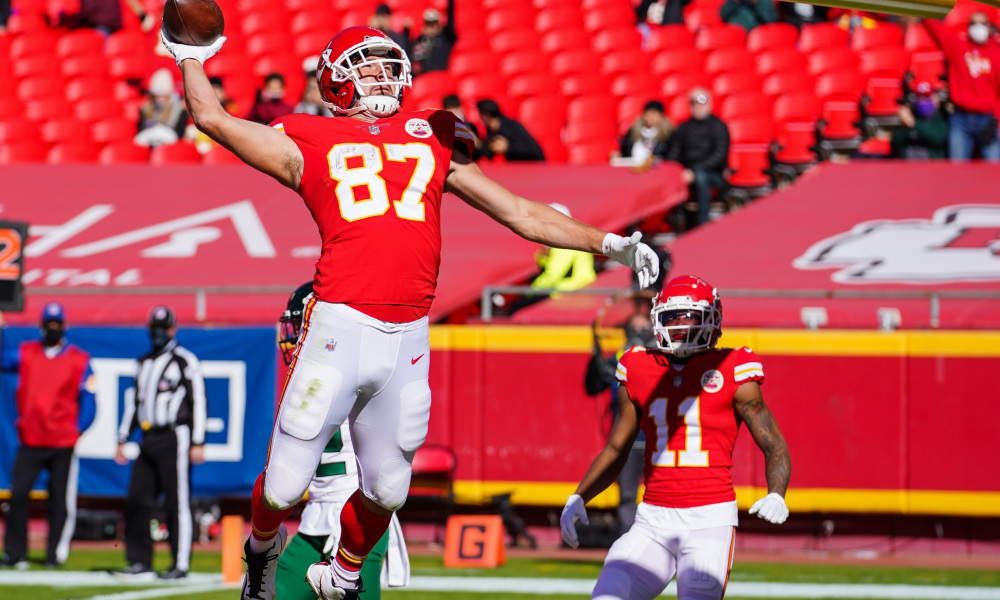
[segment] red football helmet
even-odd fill
[[[698,277],[686,275],[674,278],[668,282],[655,298],[651,314],[651,318],[658,348],[662,351],[682,358],[713,348],[722,334],[722,307],[720,298],[716,289]]]
[[[390,38],[379,30],[369,27],[358,26],[345,29],[333,37],[321,55],[316,75],[321,96],[325,104],[334,112],[348,115],[366,111],[376,117],[387,117],[396,112],[402,104],[404,88],[412,85],[410,62],[404,51]],[[381,90],[374,95],[368,91],[380,86],[389,89],[388,94]],[[369,80],[363,83],[362,76]],[[373,66],[377,69],[367,69]]]

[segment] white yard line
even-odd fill
[[[735,597],[758,598],[825,598],[848,599],[873,598],[892,600],[1000,600],[1000,588],[917,585],[905,585],[801,583],[730,582],[726,594]],[[587,579],[415,576],[407,590],[439,592],[533,594],[543,595],[560,594],[590,595],[595,581]],[[43,571],[0,571],[0,585],[19,585],[88,587],[101,586],[142,586],[139,582],[120,581],[103,572]],[[223,584],[219,574],[194,573],[185,580],[170,583],[157,581],[151,589],[96,596],[91,600],[141,600],[153,598],[186,597],[194,594],[234,588]],[[672,584],[664,596],[676,596],[676,589]]]

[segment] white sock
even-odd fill
[[[360,571],[352,571],[345,568],[335,559],[331,561],[331,568],[336,576],[334,580],[338,581],[356,584],[360,574]]]
[[[250,548],[253,553],[257,554],[269,550],[275,542],[275,538],[277,534],[268,540],[259,540],[256,535],[252,534],[250,537]]]

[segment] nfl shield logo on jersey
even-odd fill
[[[377,125],[372,125],[368,126],[368,130],[370,134],[375,135],[379,135],[380,133],[380,127]]]
[[[432,134],[432,130],[428,121],[414,118],[407,121],[404,128],[405,128],[406,132],[415,137],[420,138],[429,138]]]
[[[701,380],[701,384],[704,391],[711,393],[717,392],[723,387],[724,381],[722,373],[717,370],[713,369],[704,373]]]
[[[327,352],[332,352],[336,350],[337,344],[336,340],[331,338],[326,340],[324,347]]]
[[[674,387],[679,387],[682,385],[683,381],[682,376],[678,375],[674,377],[673,382]]]

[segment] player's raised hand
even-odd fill
[[[161,29],[160,36],[162,44],[175,60],[178,66],[186,59],[193,59],[203,64],[207,60],[220,51],[227,38],[224,36],[219,37],[215,42],[208,46],[196,46],[180,44],[175,42],[171,42]]]
[[[585,507],[584,502],[581,496],[577,494],[573,494],[568,498],[561,515],[560,521],[562,537],[566,544],[573,548],[577,548],[579,544],[577,533],[575,527],[577,519],[585,525],[589,524]]]
[[[627,238],[609,232],[603,240],[602,249],[604,255],[632,269],[637,273],[640,289],[646,288],[656,280],[659,274],[659,259],[649,246],[641,242],[641,232],[636,232]]]
[[[790,513],[783,498],[779,493],[770,493],[756,502],[751,507],[749,511],[751,515],[757,514],[758,517],[771,523],[778,524],[784,523]]]

